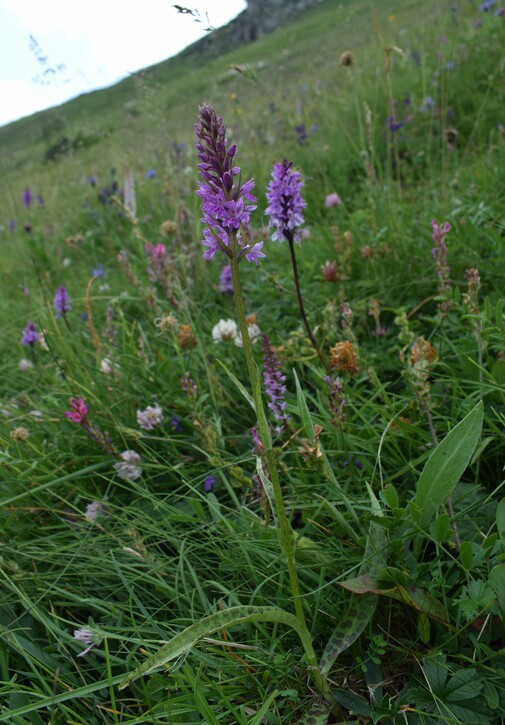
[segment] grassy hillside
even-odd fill
[[[0,388],[0,626],[1,720],[10,723],[238,723],[242,725],[347,722],[499,724],[504,713],[505,511],[502,497],[505,417],[504,239],[505,123],[505,14],[495,2],[324,1],[296,22],[257,42],[211,59],[197,43],[180,55],[115,85],[0,129],[1,349],[3,372]],[[198,175],[194,126],[202,103],[213,104],[237,150],[227,182],[219,144],[209,151],[219,170],[217,183]],[[279,190],[280,173],[290,181],[290,192]]]

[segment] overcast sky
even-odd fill
[[[222,26],[246,8],[246,0],[180,0],[177,4],[193,11],[194,15],[178,13],[171,0],[59,0],[0,0],[0,125],[61,103],[82,93],[113,84],[130,73],[172,56],[205,34],[205,28]]]

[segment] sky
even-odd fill
[[[246,0],[178,0],[178,5],[192,11],[193,15],[178,12],[171,0],[58,0],[0,0],[0,126],[17,119],[64,102],[81,94],[111,85],[133,72],[175,55],[188,45],[205,35],[208,27],[216,28],[227,23],[246,7]]]

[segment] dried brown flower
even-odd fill
[[[351,342],[349,341],[343,341],[330,348],[331,361],[331,367],[341,373],[348,372],[351,374],[357,373],[359,368],[357,354]]]

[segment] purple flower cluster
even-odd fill
[[[235,166],[236,144],[229,146],[222,118],[217,116],[212,105],[202,105],[199,110],[199,121],[195,126],[196,135],[199,140],[195,145],[198,152],[200,180],[197,193],[202,200],[203,220],[206,226],[202,243],[206,248],[203,259],[210,260],[219,249],[230,258],[233,253],[230,247],[230,236],[235,234],[240,242],[240,226],[250,221],[250,213],[256,209],[255,198],[252,194],[255,180],[251,179],[243,184],[240,183],[240,167]],[[262,251],[263,241],[253,245],[245,245],[237,257],[245,256],[247,260],[258,264],[259,258],[265,256]]]
[[[65,286],[63,285],[58,287],[53,299],[53,304],[56,311],[56,317],[57,319],[63,316],[72,309],[71,306],[71,301]]]
[[[267,198],[269,205],[266,210],[266,214],[270,217],[269,226],[275,229],[271,239],[279,241],[290,240],[300,243],[301,235],[299,228],[304,222],[303,209],[307,206],[300,191],[304,185],[301,174],[292,168],[292,162],[285,160],[273,165],[272,172],[272,177],[267,190]]]
[[[270,400],[268,407],[272,412],[278,424],[276,428],[276,433],[281,433],[288,418],[285,411],[287,406],[285,399],[286,387],[284,384],[286,379],[279,369],[279,365],[267,334],[262,334],[263,364],[263,374],[265,390]]]
[[[40,335],[37,330],[36,325],[33,321],[29,320],[26,325],[23,331],[21,342],[22,345],[33,347],[35,343],[40,340]]]

